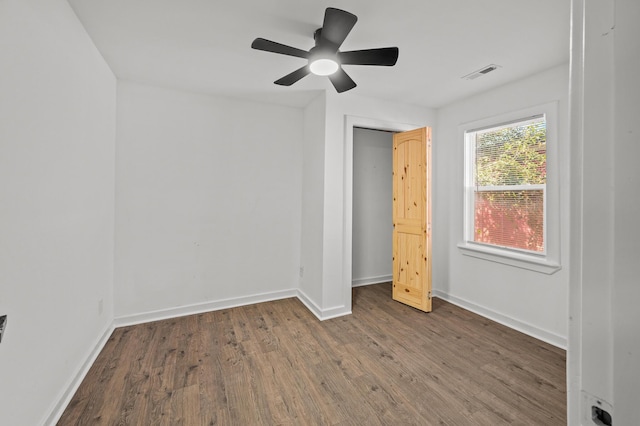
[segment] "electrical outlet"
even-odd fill
[[[601,398],[594,396],[583,390],[582,393],[582,404],[583,418],[582,425],[612,426],[613,406]]]
[[[0,341],[1,343],[2,339],[6,326],[7,322],[7,315],[4,315],[0,316]]]
[[[103,305],[103,299],[100,299],[98,303],[98,315],[102,315],[104,306]]]
[[[302,266],[300,266],[299,270],[299,274],[300,278],[303,278],[304,274],[304,267]]]

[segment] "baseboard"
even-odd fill
[[[392,274],[384,275],[369,277],[354,279],[352,281],[352,287],[356,287],[361,286],[376,284],[388,282],[392,280]]]
[[[296,289],[290,289],[254,295],[211,301],[171,308],[145,312],[138,314],[120,316],[114,319],[114,327],[120,327],[173,318],[230,308],[288,298],[296,297],[298,294]]]
[[[296,289],[291,289],[242,297],[219,300],[154,311],[117,317],[114,320],[114,327],[120,327],[140,324],[155,321],[219,310],[282,299],[296,297],[321,321],[345,315],[351,314],[351,309],[344,306],[340,306],[326,309],[322,309],[315,304],[302,290]]]
[[[311,299],[302,290],[298,289],[297,291],[298,295],[297,296],[300,301],[321,321],[322,321],[342,316],[351,314],[351,309],[344,306],[340,306],[326,309],[322,309]]]
[[[351,309],[346,307],[343,304],[342,306],[338,306],[330,308],[324,309],[322,312],[322,317],[320,318],[322,321],[331,319],[351,314],[352,313]]]
[[[305,294],[303,290],[297,289],[297,295],[298,299],[306,306],[308,310],[312,312],[318,319],[322,320],[322,309],[313,302],[314,301]]]
[[[562,349],[566,350],[567,346],[567,338],[518,320],[499,313],[487,308],[449,294],[439,290],[433,290],[432,293],[434,297],[440,298],[465,309],[492,320],[528,335]]]
[[[41,424],[46,425],[54,425],[58,422],[72,398],[76,392],[83,380],[107,342],[114,330],[113,323],[110,323],[105,329],[101,336],[97,341],[85,360],[57,399],[57,403],[53,406],[48,415]]]

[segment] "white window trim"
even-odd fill
[[[464,155],[464,221],[462,229],[461,242],[457,245],[462,254],[482,259],[525,269],[547,274],[552,274],[561,269],[560,256],[560,203],[559,192],[560,188],[558,160],[558,125],[557,101],[545,104],[464,124],[459,127],[460,140],[464,141],[465,146]],[[468,143],[465,139],[466,132],[471,132],[524,120],[539,115],[545,115],[546,125],[547,180],[545,192],[545,217],[544,226],[545,253],[536,253],[522,250],[479,243],[469,240],[469,235],[472,235],[474,226],[473,217],[474,194],[473,177],[470,173],[473,169],[473,152],[470,152]]]

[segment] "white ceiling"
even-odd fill
[[[345,66],[345,70],[359,86],[339,96],[359,95],[436,108],[454,101],[567,62],[569,58],[569,0],[358,0],[315,1],[311,0],[68,0],[117,77],[130,80],[189,91],[300,106],[306,104],[320,89],[334,90],[327,78],[310,75],[290,87],[275,86],[272,82],[305,64],[303,59],[254,50],[249,47],[254,38],[261,37],[306,50],[314,46],[313,32],[322,25],[325,7],[335,7],[358,15],[358,21],[341,48],[346,51],[397,45],[400,51],[398,63],[393,67]],[[491,63],[501,65],[498,70],[472,81],[460,78]]]

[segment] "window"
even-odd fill
[[[553,146],[554,138],[548,128],[549,112],[554,109],[547,106],[510,115],[463,126],[465,150],[465,174],[464,241],[459,245],[465,254],[549,273],[559,269],[557,261],[558,239],[556,235],[549,239],[549,192],[547,187],[549,142]],[[557,173],[551,173],[554,180],[552,193],[557,194]],[[550,228],[557,234],[557,222]],[[553,209],[557,211],[557,203],[552,202]]]
[[[467,151],[470,156],[469,185],[473,192],[472,218],[473,222],[473,231],[466,239],[479,243],[515,249],[544,253],[544,203],[546,184],[546,121],[543,115],[526,120],[481,130],[465,132]]]

